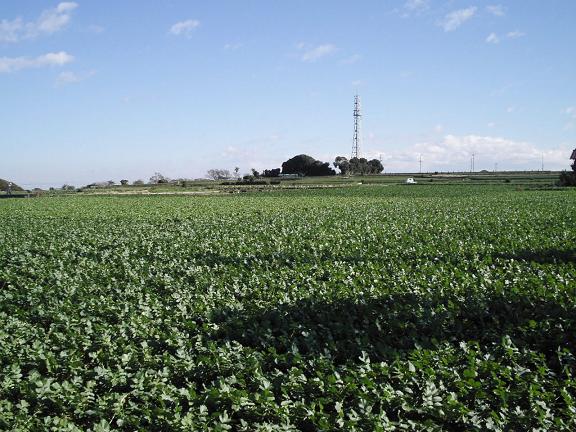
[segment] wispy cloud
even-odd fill
[[[421,11],[425,10],[429,8],[429,0],[407,0],[404,4],[404,8],[408,10],[409,11]]]
[[[493,15],[499,17],[505,16],[505,8],[501,5],[490,5],[486,7],[486,10]]]
[[[512,32],[508,32],[503,36],[507,39],[517,39],[522,37],[525,36],[525,33],[518,31],[514,31]],[[496,33],[492,33],[484,40],[488,43],[497,44],[501,41],[500,36],[499,37]]]
[[[565,123],[565,128],[566,130],[573,129],[576,125],[576,107],[574,106],[569,106],[562,111],[565,116],[567,116],[568,120],[566,124]]]
[[[169,30],[169,33],[173,35],[180,36],[191,37],[194,30],[200,26],[200,21],[194,19],[191,19],[179,22],[172,25]]]
[[[69,71],[64,71],[59,74],[55,83],[59,86],[70,84],[78,83],[83,81],[91,77],[95,74],[95,71],[91,71],[80,73]]]
[[[37,20],[32,22],[24,22],[20,17],[13,20],[4,20],[0,21],[0,42],[16,43],[22,40],[29,39],[44,35],[49,35],[58,32],[67,26],[71,19],[71,14],[79,5],[74,2],[61,2],[54,8],[43,11]]]
[[[415,144],[404,150],[392,151],[373,151],[368,157],[376,157],[381,154],[387,171],[405,172],[416,171],[418,167],[418,160],[421,154],[425,171],[458,170],[469,170],[471,154],[475,153],[476,169],[493,169],[495,162],[502,169],[533,169],[539,167],[543,156],[547,165],[553,168],[561,167],[566,164],[566,149],[562,148],[550,149],[542,149],[529,142],[511,140],[503,137],[493,136],[466,135],[460,136],[448,134],[437,140]]]
[[[301,60],[305,62],[314,62],[322,58],[333,54],[336,50],[336,46],[332,44],[323,44],[316,46],[311,46],[307,44],[301,43],[298,46],[299,49],[304,51],[300,57]]]
[[[362,57],[362,56],[358,54],[355,54],[343,59],[341,62],[344,64],[354,64],[358,62]]]
[[[53,66],[62,66],[71,62],[74,60],[74,56],[62,51],[61,52],[49,53],[34,58],[24,57],[0,57],[0,73],[7,73],[14,72],[25,69],[37,68]]]
[[[239,49],[243,47],[243,44],[241,43],[227,43],[224,45],[224,49],[227,50],[235,50]]]
[[[507,32],[506,36],[511,39],[515,39],[520,38],[526,35],[524,32],[518,31]]]
[[[484,40],[488,43],[494,44],[498,44],[500,41],[500,40],[496,33],[492,33]]]
[[[93,25],[89,25],[86,29],[87,32],[95,34],[99,34],[104,32],[106,30],[105,27],[99,25],[91,24]]]
[[[443,28],[445,32],[448,32],[456,30],[475,15],[477,11],[477,7],[472,6],[468,8],[458,10],[448,13],[438,24]]]

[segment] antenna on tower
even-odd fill
[[[353,113],[354,121],[354,127],[353,142],[351,158],[360,158],[361,133],[360,129],[361,125],[361,116],[360,97],[357,95],[355,95],[354,102],[354,109]]]

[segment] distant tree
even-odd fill
[[[337,156],[334,161],[333,164],[334,167],[340,170],[341,175],[346,175],[349,173],[350,169],[350,163],[346,157],[341,156]]]
[[[75,189],[76,188],[72,185],[64,184],[61,188],[61,190],[66,191],[74,191]]]
[[[384,169],[383,165],[379,159],[373,159],[367,162],[370,168],[370,173],[373,174],[377,174],[381,173]]]
[[[334,164],[341,166],[343,165],[347,173],[358,175],[378,174],[382,172],[384,168],[381,162],[377,159],[373,159],[369,161],[365,158],[352,158],[348,161],[342,157],[338,157]]]
[[[559,180],[557,184],[560,186],[576,186],[576,149],[574,149],[571,155],[570,159],[574,161],[571,165],[572,172],[567,171],[563,171],[560,175]]]
[[[159,172],[155,172],[155,174],[149,179],[150,183],[154,184],[167,183],[169,182],[169,179],[160,173]]]
[[[251,170],[252,174],[253,177],[255,178],[259,178],[261,176],[259,172],[256,170],[252,168]]]
[[[236,166],[234,170],[234,177],[238,179],[239,178],[240,178],[239,172],[240,168]]]
[[[563,171],[560,173],[560,177],[557,184],[560,186],[576,186],[576,172]]]
[[[328,176],[336,174],[335,170],[331,168],[329,162],[323,162],[316,160],[309,166],[307,170],[306,175],[313,176]]]
[[[109,187],[114,185],[116,183],[112,180],[110,180],[106,182]]]
[[[308,155],[302,154],[293,157],[282,164],[282,174],[295,174],[313,176],[323,176],[334,175],[337,173],[330,167],[329,163],[316,160]]]
[[[140,179],[133,181],[133,185],[137,186],[144,185],[144,181]]]
[[[295,156],[282,163],[282,174],[295,174],[306,175],[309,168],[315,161],[315,159],[308,155],[304,154],[299,155]]]
[[[12,191],[21,191],[24,189],[10,181],[2,179],[0,179],[0,191],[8,191],[9,188]]]
[[[281,170],[280,168],[277,168],[269,170],[264,170],[262,174],[262,177],[269,177],[267,178],[279,177]]]
[[[128,185],[129,181],[125,179],[121,179],[123,180],[120,180],[120,184],[123,186],[124,186]]]
[[[231,175],[229,171],[225,169],[209,169],[207,173],[207,177],[212,179],[215,180],[221,180],[228,179],[232,176]]]

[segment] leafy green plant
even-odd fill
[[[371,186],[321,190],[293,190],[242,195],[181,197],[64,197],[0,202],[0,429],[5,430],[419,430],[576,430],[576,234],[575,193],[571,189],[553,194],[542,191],[517,192],[504,186],[421,186],[417,188]]]

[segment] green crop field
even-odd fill
[[[208,196],[69,196],[0,201],[0,430],[105,430],[324,431],[333,430],[576,431],[576,190],[520,190],[512,185],[492,185],[369,185],[321,190],[292,190]]]

